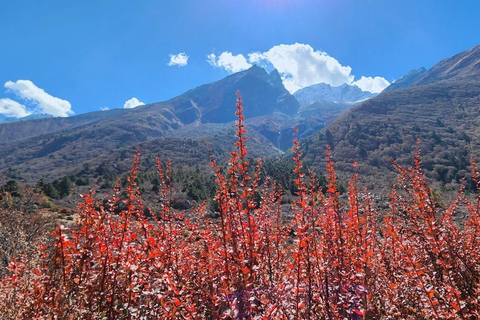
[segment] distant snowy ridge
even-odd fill
[[[294,93],[295,98],[304,106],[319,101],[327,101],[349,103],[357,103],[368,99],[374,97],[378,94],[361,90],[359,87],[346,84],[343,84],[337,87],[334,87],[324,83],[320,83],[299,90]]]

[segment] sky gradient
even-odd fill
[[[106,1],[102,0],[64,1],[18,1],[0,1],[0,85],[0,112],[21,115],[44,112],[60,116],[67,116],[105,109],[120,108],[166,100],[202,84],[218,80],[253,63],[280,70],[284,76],[284,83],[290,92],[317,81],[337,85],[346,82],[373,89],[376,83],[392,82],[414,68],[429,67],[440,60],[480,44],[480,1],[423,1],[293,0],[246,0]]]

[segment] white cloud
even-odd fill
[[[353,82],[352,85],[356,85],[357,86],[364,91],[368,91],[374,93],[379,93],[384,90],[384,89],[390,85],[390,82],[385,79],[386,78],[380,77],[366,77],[362,76],[359,80]]]
[[[249,55],[250,62],[255,63],[264,61],[268,61],[278,70],[282,77],[285,87],[292,93],[302,88],[315,84],[323,82],[334,86],[338,86],[344,83],[351,83],[354,79],[350,67],[341,65],[336,59],[321,51],[315,51],[310,45],[297,43],[290,45],[283,44],[274,46],[266,52],[262,53],[256,52]]]
[[[19,80],[15,82],[7,81],[4,86],[8,89],[16,94],[23,99],[34,103],[40,108],[42,113],[50,114],[51,115],[61,117],[66,117],[75,113],[71,110],[71,104],[67,101],[53,96],[47,93],[42,89],[36,86],[32,81],[28,80]]]
[[[105,106],[106,107],[101,107],[100,109],[101,111],[105,111],[109,110],[109,107]]]
[[[146,104],[142,102],[137,99],[138,98],[132,97],[131,99],[127,100],[124,104],[124,108],[127,109],[134,108],[143,105],[145,105]]]
[[[169,63],[166,65],[171,66],[177,66],[182,67],[187,65],[189,56],[184,52],[182,52],[176,55],[172,54],[169,55],[170,59]]]
[[[15,101],[8,98],[3,98],[5,99],[0,99],[0,114],[2,114],[8,117],[13,117],[20,118],[25,117],[31,114],[31,112],[27,111],[25,106]]]
[[[233,73],[241,71],[249,68],[252,66],[243,55],[240,54],[236,55],[232,55],[232,53],[227,51],[222,53],[217,57],[214,53],[207,55],[207,62],[211,65],[218,68],[223,68],[227,71]]]
[[[252,64],[256,64],[262,67],[272,67],[277,69],[281,76],[285,87],[292,93],[302,88],[315,84],[322,83],[326,83],[332,86],[339,86],[345,83],[350,84],[355,84],[363,90],[374,92],[379,92],[389,85],[388,81],[381,77],[362,77],[356,82],[350,66],[345,66],[333,57],[322,51],[315,50],[310,45],[306,44],[295,43],[290,45],[284,44],[277,45],[265,52],[254,52],[247,55],[248,59],[243,54],[234,55],[230,52],[224,52],[217,56],[213,53],[207,56],[207,60],[212,66],[222,68],[231,73],[240,71],[249,68]]]

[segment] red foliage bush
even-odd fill
[[[147,219],[136,181],[139,156],[138,151],[130,175],[125,209],[118,214],[119,189],[105,207],[94,201],[93,194],[86,194],[78,210],[79,220],[70,231],[60,224],[52,236],[52,243],[41,248],[43,257],[36,264],[21,257],[10,264],[10,273],[2,279],[0,291],[0,313],[4,319],[174,319],[181,318],[200,319],[399,319],[436,318],[441,319],[478,318],[480,287],[480,255],[478,249],[480,238],[480,195],[471,203],[462,192],[447,210],[439,212],[420,168],[420,156],[416,152],[414,168],[395,166],[399,172],[399,188],[391,192],[391,209],[379,216],[366,190],[359,192],[356,174],[350,179],[347,203],[341,203],[332,158],[328,156],[328,190],[323,194],[312,172],[308,178],[303,172],[298,140],[294,140],[294,158],[298,196],[290,208],[294,218],[289,223],[282,220],[279,189],[273,181],[260,181],[260,159],[253,174],[247,160],[246,141],[242,102],[239,94],[237,106],[237,142],[226,173],[211,159],[218,185],[217,198],[219,220],[207,219],[205,206],[200,206],[188,217],[171,209],[170,164],[165,168],[157,161],[161,181],[163,210]],[[469,216],[460,227],[451,219],[460,210],[466,210]],[[472,161],[474,178],[480,189],[480,174]]]

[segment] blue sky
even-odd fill
[[[316,82],[326,82],[336,86],[343,82],[356,83],[370,90],[377,90],[415,68],[432,66],[435,62],[480,44],[480,1],[404,0],[400,1],[366,0],[186,0],[164,1],[159,0],[125,1],[86,0],[14,1],[0,0],[0,85],[0,113],[23,115],[42,112],[63,116],[166,100],[202,84],[217,80],[254,63],[281,71],[288,89],[292,91]]]

